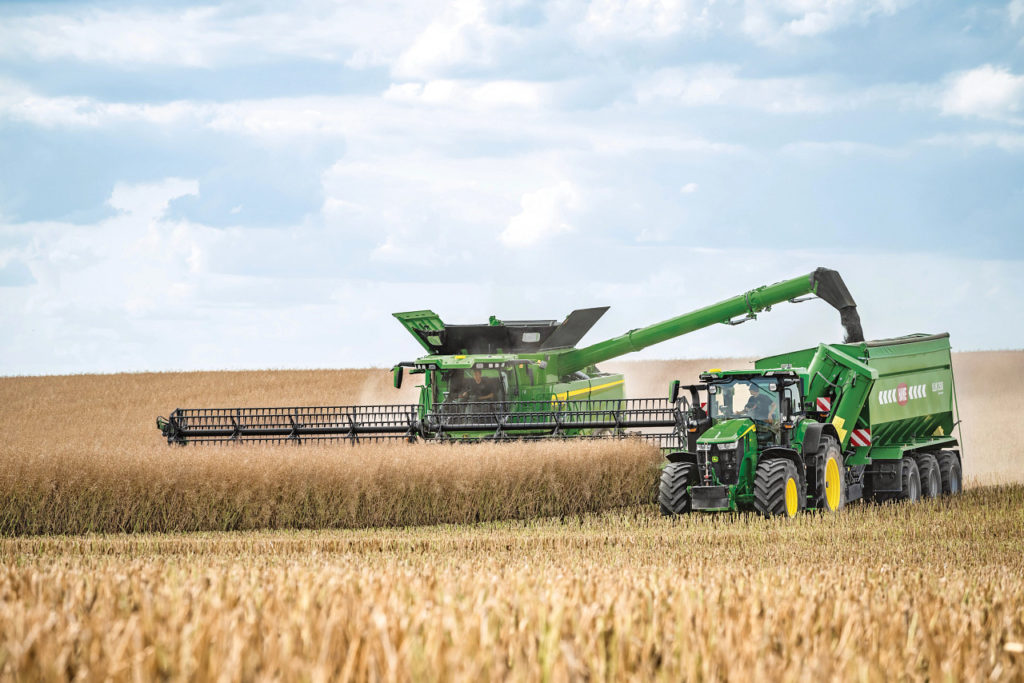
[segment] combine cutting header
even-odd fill
[[[227,441],[267,441],[419,439],[543,438],[549,436],[610,437],[631,429],[669,449],[684,442],[684,413],[693,406],[662,398],[626,399],[624,375],[600,371],[596,364],[717,324],[735,325],[752,320],[778,303],[820,298],[839,310],[847,343],[864,339],[855,303],[838,272],[820,267],[812,273],[748,291],[733,298],[581,348],[575,346],[606,311],[607,307],[575,310],[561,323],[552,320],[502,321],[492,317],[486,325],[448,325],[429,309],[394,314],[429,354],[394,367],[394,387],[401,387],[405,372],[423,376],[417,404],[397,405],[276,408],[179,409],[156,422],[170,443],[182,444]]]

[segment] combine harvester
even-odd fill
[[[699,483],[727,488],[728,503],[702,508],[705,494],[690,493],[720,458],[700,460],[713,430],[722,430],[724,415],[714,416],[717,388],[709,375],[680,398],[678,381],[668,398],[626,399],[624,376],[600,371],[597,364],[718,323],[735,325],[752,320],[778,303],[821,298],[840,312],[847,345],[864,343],[854,300],[837,272],[821,267],[810,274],[758,288],[719,303],[579,349],[574,347],[606,311],[607,307],[576,310],[563,321],[500,321],[492,316],[486,325],[447,325],[430,310],[394,314],[429,354],[393,368],[394,387],[401,387],[405,371],[423,375],[417,404],[310,407],[178,409],[156,422],[169,443],[348,441],[352,443],[387,440],[482,440],[640,437],[657,443],[670,457],[660,489],[663,511],[679,513],[693,509],[735,509],[747,506],[747,490],[714,474]],[[748,420],[764,446],[776,432],[776,449],[761,456],[763,463],[810,443],[816,431],[808,425],[782,437],[772,418]],[[784,413],[793,426],[825,417],[787,384],[789,410]],[[843,501],[863,490],[864,468],[857,469],[865,454],[851,452],[850,480]],[[806,499],[797,507],[818,506],[817,474],[793,479]],[[843,384],[809,385],[805,396],[844,397]],[[757,451],[744,456],[744,473],[758,465]],[[831,432],[817,431],[820,443]],[[838,441],[849,444],[846,430]],[[833,426],[837,435],[844,425]]]

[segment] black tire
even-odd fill
[[[923,453],[915,455],[915,460],[917,464],[919,472],[921,485],[921,497],[925,499],[936,498],[942,494],[942,482],[940,472],[939,464],[935,456],[930,453]]]
[[[937,455],[937,459],[941,481],[942,491],[943,495],[957,495],[962,493],[963,487],[962,471],[960,459],[958,455],[955,451],[940,451]]]
[[[822,459],[822,473],[820,486],[816,496],[818,509],[827,512],[840,512],[847,502],[847,491],[845,467],[839,445],[836,439],[828,434],[821,438],[818,454]],[[832,505],[830,501],[831,486],[838,486],[838,495],[831,495]],[[830,477],[830,470],[835,474]],[[830,463],[835,463],[831,468]]]
[[[691,512],[691,497],[688,488],[697,482],[697,467],[692,463],[686,462],[668,463],[662,471],[660,479],[658,500],[662,515],[679,515]]]
[[[913,457],[905,456],[902,460],[901,483],[902,488],[895,500],[910,502],[918,502],[921,497],[921,482],[920,473],[916,462]]]
[[[754,499],[755,510],[766,517],[777,516],[793,517],[805,507],[805,494],[802,488],[797,468],[791,461],[784,459],[772,459],[759,462],[755,474]],[[789,489],[790,481],[795,489],[796,503],[787,507],[787,492],[792,495],[792,490]]]

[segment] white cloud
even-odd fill
[[[130,9],[112,10],[87,7],[23,16],[6,16],[0,26],[0,56],[43,61],[65,59],[138,68],[143,65],[202,67],[230,64],[259,63],[273,57],[293,57],[329,61],[343,61],[355,69],[388,63],[405,48],[426,21],[438,11],[439,2],[408,3],[384,0],[338,3],[320,0],[289,4],[285,12],[248,7],[246,12],[230,4],[167,10]]]
[[[401,78],[428,80],[444,74],[453,68],[479,68],[494,66],[498,54],[523,40],[522,35],[511,28],[497,25],[488,19],[486,4],[481,0],[456,0],[448,5],[447,10],[424,27],[392,63],[392,73]]]
[[[156,183],[129,184],[117,183],[107,203],[114,208],[138,216],[155,219],[164,216],[171,200],[189,195],[199,195],[198,181],[175,178],[168,178]]]
[[[804,77],[768,78],[752,79],[739,76],[737,65],[702,65],[697,67],[662,69],[641,80],[636,87],[636,96],[640,104],[668,102],[686,107],[713,106],[750,108],[768,112],[785,113],[830,111],[842,105],[823,82]]]
[[[1024,76],[1016,75],[1007,69],[986,64],[980,67],[950,75],[946,81],[946,86],[940,105],[943,113],[994,119],[1004,119],[1020,112],[1024,104]]]
[[[933,136],[922,140],[922,144],[938,146],[961,148],[977,148],[992,147],[1009,152],[1024,152],[1024,135],[1011,133],[970,133],[958,135],[951,135],[945,134]]]
[[[576,32],[585,41],[598,41],[611,39],[634,40],[648,40],[662,38],[685,32],[689,33],[706,32],[714,21],[712,10],[714,3],[701,0],[597,0],[588,5],[586,14]]]
[[[569,181],[563,181],[555,185],[524,194],[521,200],[521,212],[509,219],[507,226],[499,236],[500,241],[508,247],[521,248],[533,246],[560,233],[569,232],[575,229],[570,223],[570,213],[579,207],[579,195],[575,187]]]
[[[770,45],[781,45],[793,40],[823,35],[851,24],[863,24],[878,16],[890,16],[913,4],[916,0],[747,0],[744,5],[744,14],[741,25],[743,32],[758,42]]]
[[[840,140],[831,140],[827,141],[803,141],[785,144],[781,148],[782,153],[804,156],[820,155],[831,156],[841,155],[846,156],[858,155],[863,156],[888,157],[905,156],[906,152],[898,148],[854,141]]]
[[[1024,16],[1024,0],[1011,0],[1007,6],[1007,10],[1010,20],[1013,25],[1017,25]]]
[[[659,69],[637,79],[634,92],[637,103],[641,106],[664,104],[688,108],[711,107],[748,109],[776,114],[820,114],[883,105],[889,108],[930,108],[934,102],[934,86],[911,83],[882,83],[866,86],[852,86],[834,77],[821,76],[749,77],[741,75],[739,66],[734,64],[700,64],[692,66]]]
[[[392,84],[383,94],[384,99],[399,102],[462,106],[484,109],[494,107],[511,107],[538,108],[545,99],[547,87],[541,84],[524,81],[514,81],[510,80],[481,82],[439,79],[425,82],[409,82]]]
[[[695,193],[698,189],[698,184],[694,182],[690,182],[685,184],[679,189],[682,194],[691,194]]]

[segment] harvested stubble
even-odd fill
[[[476,522],[544,516],[572,515],[652,501],[659,457],[657,448],[634,439],[533,444],[497,443],[476,445],[395,443],[359,446],[337,445],[256,445],[161,449],[157,454],[121,448],[99,456],[71,445],[56,450],[3,459],[0,474],[0,535],[272,529],[295,528],[340,528]]]
[[[1020,680],[1024,675],[1024,565],[1020,540],[1024,531],[1024,486],[977,487],[962,497],[906,506],[852,506],[841,516],[808,515],[789,523],[746,515],[693,516],[676,520],[660,519],[650,505],[577,519],[516,522],[460,527],[312,532],[0,539],[0,677],[27,679],[103,679],[342,680],[848,680]]]

